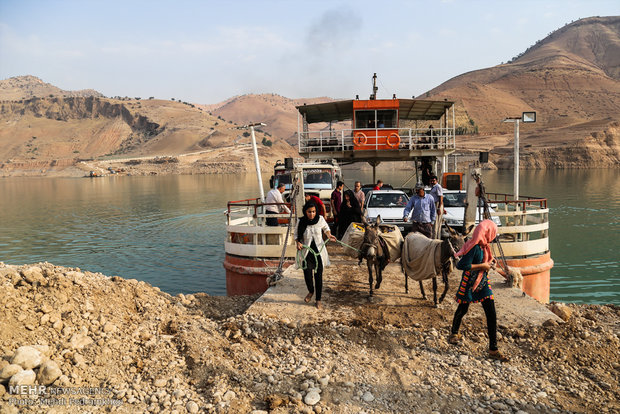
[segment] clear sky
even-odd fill
[[[215,103],[235,95],[250,93],[274,93],[293,98],[324,96],[347,98],[370,95],[372,73],[378,73],[379,98],[416,96],[461,73],[492,66],[507,61],[553,31],[574,20],[586,17],[620,15],[619,0],[488,0],[409,0],[342,1],[334,0],[295,1],[275,0],[102,0],[0,0],[0,79],[29,74],[66,90],[93,88],[108,96],[172,98],[198,103]]]

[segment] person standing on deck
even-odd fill
[[[495,260],[492,255],[491,244],[496,237],[497,231],[497,226],[492,220],[482,220],[475,229],[472,236],[455,255],[461,257],[456,266],[458,270],[463,270],[462,278],[455,299],[459,305],[455,312],[448,342],[455,345],[461,342],[462,336],[458,333],[462,319],[467,312],[470,303],[481,303],[486,316],[489,341],[489,358],[505,362],[510,359],[499,352],[497,345],[497,320],[493,294],[488,279],[488,272],[495,267]]]
[[[343,195],[343,201],[341,205],[339,217],[338,230],[337,235],[338,239],[342,239],[349,226],[353,222],[362,222],[362,211],[352,190],[346,190]]]
[[[277,214],[281,212],[290,213],[289,208],[285,205],[281,194],[285,191],[285,184],[279,183],[277,187],[269,191],[265,200],[265,204],[272,204],[266,206],[265,210],[267,214]],[[278,226],[278,219],[275,217],[267,217],[266,222],[267,226]],[[277,205],[271,203],[282,203]]]
[[[334,219],[334,225],[335,233],[337,233],[337,224],[339,219],[339,215],[340,209],[342,202],[342,191],[345,184],[341,181],[337,181],[336,187],[333,191],[331,195],[331,200],[330,200],[332,212]]]
[[[331,242],[337,240],[331,233],[328,225],[324,218],[317,213],[317,206],[312,201],[305,203],[303,210],[303,215],[299,220],[295,231],[297,251],[303,249],[302,256],[302,264],[305,282],[309,293],[305,296],[304,301],[308,303],[316,291],[316,309],[321,308],[323,266],[329,266],[330,264],[328,253],[322,236],[323,232]],[[299,267],[299,261],[295,266]],[[304,245],[307,246],[304,250]]]
[[[360,181],[356,181],[354,185],[354,194],[356,198],[358,201],[360,207],[363,211],[365,199],[365,195],[363,191],[361,189],[361,183]]]
[[[422,165],[419,167],[422,172],[422,182],[424,186],[429,186],[430,184],[430,177],[433,175],[431,166],[428,157],[423,157],[422,160]]]
[[[412,196],[404,210],[403,222],[407,222],[411,212],[412,224],[412,231],[421,233],[427,237],[432,238],[433,223],[436,217],[436,209],[434,200],[432,196],[425,193],[423,185],[418,183],[415,187],[414,191],[416,194]]]
[[[441,239],[441,230],[443,211],[443,190],[441,186],[438,182],[437,176],[433,175],[430,178],[430,185],[433,187],[429,193],[434,199],[437,211],[437,218],[435,221],[433,232],[433,238],[437,239]]]
[[[320,198],[316,196],[306,193],[305,193],[304,197],[306,202],[312,201],[313,202],[317,205],[318,213],[320,215],[324,218],[326,213],[324,204]]]

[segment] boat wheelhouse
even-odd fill
[[[446,100],[400,99],[394,95],[392,99],[376,99],[376,86],[368,100],[359,99],[338,101],[298,106],[298,146],[300,155],[310,160],[317,159],[336,159],[339,163],[367,162],[374,167],[383,161],[405,161],[420,160],[424,157],[440,160],[442,166],[447,166],[447,157],[456,150],[455,133],[455,115],[454,102]]]

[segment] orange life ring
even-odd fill
[[[400,137],[397,133],[391,133],[386,140],[387,145],[391,147],[392,148],[398,148],[401,142]],[[393,143],[390,140],[390,138],[395,137],[397,142]]]
[[[354,144],[357,146],[364,145],[366,144],[368,140],[366,135],[364,133],[360,132],[358,132],[353,139]]]

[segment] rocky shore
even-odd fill
[[[262,315],[244,312],[258,297],[215,297],[202,294],[171,296],[143,282],[44,263],[20,266],[0,265],[0,413],[163,412],[188,413],[362,413],[522,413],[620,412],[619,363],[620,307],[553,304],[548,306],[565,321],[548,320],[541,326],[503,326],[500,319],[500,346],[512,359],[504,364],[486,359],[485,321],[481,310],[472,310],[463,332],[466,341],[459,348],[447,343],[448,325],[454,308],[449,303],[433,309],[429,302],[411,297],[411,306],[398,308],[346,299],[360,296],[328,282],[326,288],[328,313],[324,319],[304,322],[287,319],[286,315]],[[318,311],[308,306],[309,316]]]

